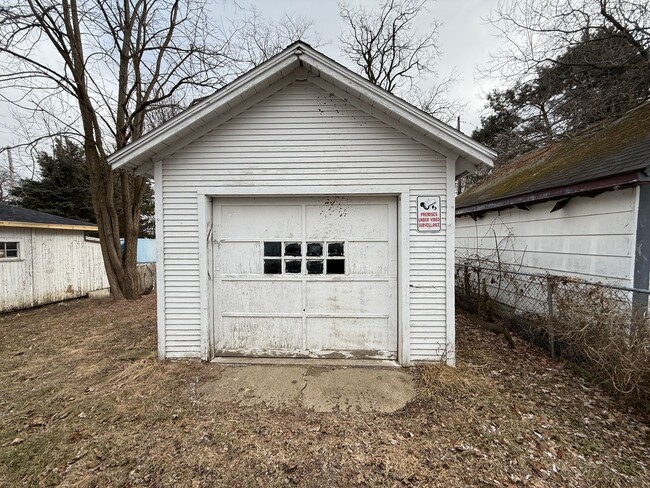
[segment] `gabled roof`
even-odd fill
[[[509,206],[580,195],[637,184],[647,178],[645,172],[650,166],[650,103],[644,103],[613,122],[602,124],[582,134],[531,152],[501,167],[456,198],[457,215],[494,209],[505,208]]]
[[[0,227],[25,227],[48,228],[66,230],[85,230],[96,231],[97,227],[95,224],[73,219],[66,218],[42,212],[27,209],[17,206],[9,205],[0,203]]]
[[[492,165],[496,155],[493,151],[448,125],[438,120],[370,82],[321,53],[302,41],[298,41],[288,46],[285,50],[241,76],[216,92],[112,155],[107,159],[114,169],[129,168],[143,172],[151,172],[152,163],[202,135],[206,126],[224,116],[238,105],[278,81],[306,68],[311,76],[316,76],[348,93],[351,97],[387,115],[396,122],[416,132],[426,140],[459,156],[459,165],[470,169],[481,164]]]

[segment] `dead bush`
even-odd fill
[[[601,384],[622,399],[641,408],[646,414],[650,414],[650,321],[647,304],[642,300],[635,305],[635,297],[647,299],[648,295],[621,287],[583,281],[567,277],[531,274],[512,269],[502,263],[481,261],[479,267],[476,262],[458,264],[456,274],[456,289],[461,302],[484,316],[487,312],[506,323],[522,337],[555,353],[575,364],[594,381]]]
[[[648,411],[650,400],[650,324],[646,313],[635,313],[629,301],[623,299],[618,291],[601,286],[593,286],[588,289],[578,289],[569,282],[565,282],[562,286],[558,286],[554,295],[556,313],[550,322],[556,340],[564,345],[563,356],[573,360],[588,370],[589,374],[608,388]]]

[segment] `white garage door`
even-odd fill
[[[317,357],[334,357],[395,359],[397,347],[397,234],[396,200],[392,198],[365,198],[326,197],[294,199],[259,198],[219,199],[214,201],[213,229],[214,271],[214,351],[216,356]]]

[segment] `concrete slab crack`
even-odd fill
[[[299,393],[299,394],[302,398],[302,395],[307,386],[308,382],[305,378],[306,374],[307,376],[308,369],[304,369],[306,370],[302,373],[302,378],[304,382],[304,384],[302,388]]]

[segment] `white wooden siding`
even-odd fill
[[[268,194],[281,187],[337,186],[343,195],[346,186],[372,185],[376,187],[401,185],[410,188],[410,344],[412,360],[441,359],[446,347],[446,264],[445,243],[447,158],[414,140],[334,94],[335,90],[325,90],[310,83],[295,81],[273,92],[266,98],[167,158],[161,164],[162,192],[163,216],[165,357],[201,356],[199,258],[199,220],[197,208],[197,190],[212,186],[255,187]],[[417,234],[416,229],[416,199],[417,195],[441,195],[443,204],[443,231],[438,234]]]
[[[19,260],[0,260],[0,312],[20,309],[86,295],[90,291],[109,287],[105,272],[99,243],[84,240],[83,232],[75,231],[26,228],[2,227],[0,231],[0,241],[19,241]]]
[[[593,198],[573,198],[563,209],[550,213],[555,201],[532,205],[528,211],[516,208],[501,211],[487,212],[475,222],[470,216],[457,217],[456,222],[456,258],[461,259],[476,254],[486,257],[496,256],[497,241],[501,260],[521,267],[522,271],[568,275],[592,281],[601,281],[632,287],[636,228],[635,189],[606,192]]]

